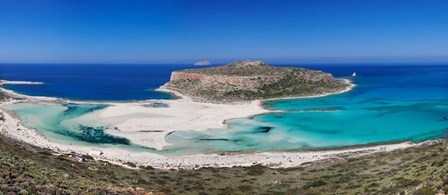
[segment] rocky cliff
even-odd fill
[[[199,101],[229,103],[227,102],[246,101],[259,99],[292,97],[297,97],[337,92],[343,89],[349,85],[341,80],[335,79],[331,74],[320,71],[310,70],[301,68],[279,67],[270,66],[261,61],[239,61],[229,64],[216,67],[206,68],[190,69],[172,72],[170,80],[164,87],[171,90],[177,91],[183,94],[190,96],[195,100]]]

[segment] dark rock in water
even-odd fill
[[[114,136],[104,133],[104,127],[97,128],[81,125],[78,127],[79,133],[67,130],[60,132],[60,134],[69,136],[78,140],[97,144],[117,144],[130,145],[130,141],[127,139]]]
[[[237,143],[241,140],[237,139],[233,139],[219,138],[218,138],[200,138],[197,140],[202,141],[223,141]]]
[[[175,132],[176,131],[172,131],[170,132],[165,136],[168,136]]]
[[[66,107],[68,108],[64,111],[63,115],[67,115],[71,112],[77,109],[76,108],[76,107],[71,104],[67,104]]]
[[[267,133],[271,131],[272,129],[272,127],[267,126],[264,126],[257,128],[254,133]]]
[[[93,112],[107,107],[108,106],[100,105],[80,105],[71,103],[64,105],[68,108],[64,111],[63,115],[67,115],[66,116],[74,113],[78,115],[82,115],[81,114]]]
[[[146,132],[150,133],[155,132],[164,132],[161,130],[141,130],[137,132]]]
[[[198,140],[203,141],[231,141],[231,140],[223,138],[201,138]]]

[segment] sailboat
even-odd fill
[[[356,77],[357,76],[355,71],[354,73],[353,71],[352,76],[352,77]]]

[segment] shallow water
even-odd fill
[[[358,86],[348,93],[318,98],[269,101],[264,104],[269,108],[275,110],[283,110],[288,112],[261,115],[248,119],[239,119],[229,120],[230,130],[226,131],[191,132],[176,132],[167,137],[167,141],[174,144],[167,149],[177,152],[206,151],[214,152],[227,151],[254,151],[287,150],[330,147],[408,140],[419,141],[444,137],[448,130],[448,66],[399,66],[395,67],[379,66],[356,70],[359,76],[352,79]]]
[[[210,152],[290,150],[342,146],[408,140],[419,141],[444,137],[448,129],[448,66],[321,66],[316,68],[331,72],[335,75],[348,75],[355,70],[359,76],[351,79],[358,85],[353,91],[342,94],[318,98],[269,101],[265,102],[265,106],[274,110],[282,110],[286,112],[261,115],[250,118],[243,118],[228,120],[229,130],[219,129],[204,131],[188,131],[171,133],[166,139],[171,145],[156,153],[175,154]],[[62,141],[78,144],[111,147],[140,148],[125,139],[105,134],[103,130],[111,124],[101,124],[97,121],[85,119],[84,115],[104,107],[96,105],[68,105],[62,106],[19,104],[6,107],[16,112],[26,125],[37,129],[46,136],[56,141]],[[161,106],[163,110],[164,105],[147,105],[151,106]]]
[[[36,129],[44,136],[48,139],[53,142],[68,144],[75,144],[108,147],[119,147],[137,150],[146,150],[146,148],[132,144],[129,140],[104,133],[104,130],[111,126],[108,124],[102,123],[94,119],[89,120],[81,116],[104,108],[107,106],[101,105],[70,104],[62,105],[34,104],[23,103],[14,104],[1,107],[13,111],[18,116],[25,126]]]

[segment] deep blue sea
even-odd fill
[[[350,78],[357,86],[351,92],[319,98],[268,101],[264,105],[272,110],[283,110],[287,112],[260,115],[250,118],[243,118],[228,120],[230,130],[219,129],[204,131],[188,131],[171,133],[166,139],[171,145],[161,152],[172,153],[221,152],[230,151],[263,151],[320,148],[409,140],[418,141],[446,137],[448,129],[448,65],[299,65],[302,67],[330,72],[336,77]],[[9,85],[5,87],[23,94],[66,98],[80,100],[122,100],[171,99],[170,95],[153,91],[156,88],[168,81],[170,72],[178,69],[197,68],[191,65],[31,65],[4,64],[0,66],[0,79],[10,80],[43,81],[45,85]],[[102,133],[101,129],[94,129],[86,127],[82,129],[71,129],[64,125],[64,121],[71,121],[76,117],[101,108],[77,105],[73,105],[52,109],[44,115],[40,112],[48,108],[40,106],[17,106],[12,108],[25,123],[47,135],[60,138],[69,138],[86,144],[133,145],[125,140]],[[33,123],[33,117],[48,117],[49,124]],[[353,72],[357,73],[358,77],[349,77]]]
[[[168,81],[170,77],[170,73],[174,70],[189,68],[196,68],[191,65],[121,65],[114,64],[110,65],[104,64],[4,64],[0,66],[0,79],[9,80],[40,81],[45,83],[45,85],[7,85],[6,88],[23,94],[40,96],[59,97],[77,100],[134,100],[157,99],[168,99],[172,98],[169,94],[156,92],[154,90]]]

